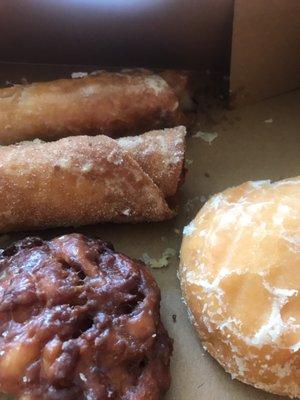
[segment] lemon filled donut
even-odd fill
[[[184,297],[186,301],[191,319],[202,340],[203,346],[224,368],[232,377],[261,389],[277,394],[293,397],[300,397],[300,177],[274,182],[269,181],[249,182],[227,190],[211,198],[200,211],[196,217],[184,230],[184,236],[181,250],[180,277]]]

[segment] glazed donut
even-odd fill
[[[268,181],[250,182],[229,189],[211,198],[200,211],[196,217],[184,230],[179,275],[183,292],[191,318],[202,340],[203,346],[234,378],[246,383],[273,393],[293,397],[300,397],[300,177],[272,183]]]

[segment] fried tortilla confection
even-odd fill
[[[159,131],[150,132],[140,136],[120,141],[104,136],[81,136],[65,138],[55,142],[44,143],[36,142],[26,142],[16,145],[0,147],[0,195],[1,199],[0,222],[0,232],[63,226],[75,226],[107,222],[124,222],[159,221],[171,218],[175,215],[174,198],[183,179],[185,143],[185,127],[178,127]]]
[[[179,109],[178,88],[173,88],[159,75],[146,71],[132,71],[116,73],[102,71],[94,77],[90,75],[79,79],[64,79],[48,82],[42,82],[25,85],[18,85],[8,88],[0,89],[0,144],[9,144],[36,138],[44,140],[51,140],[69,136],[86,134],[93,135],[105,134],[114,137],[139,134],[147,130],[157,128],[174,127],[180,123],[181,113]]]

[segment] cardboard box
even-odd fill
[[[300,91],[295,91],[237,109],[226,110],[213,105],[209,124],[200,121],[200,129],[219,134],[211,145],[196,137],[189,137],[187,143],[188,174],[182,191],[181,210],[177,218],[164,223],[154,224],[88,226],[75,230],[85,234],[97,236],[114,243],[116,249],[138,259],[145,253],[157,259],[168,246],[179,252],[183,227],[190,221],[209,196],[228,187],[248,180],[279,179],[300,174],[299,154],[300,144]],[[231,87],[234,92],[242,86],[251,102],[296,88],[299,82],[299,73],[295,74],[293,63],[286,64],[283,59],[295,60],[300,55],[296,51],[298,30],[287,25],[287,21],[297,23],[297,17],[291,15],[298,12],[297,1],[272,1],[272,8],[266,13],[257,12],[267,6],[258,1],[236,0],[231,71]],[[177,277],[178,258],[174,257],[167,268],[152,271],[161,287],[162,295],[162,317],[174,341],[174,353],[172,363],[172,385],[165,400],[273,400],[282,398],[255,389],[233,380],[204,351],[188,319],[185,307],[182,302],[179,284]],[[98,65],[55,66],[51,65],[5,64],[0,65],[0,80],[19,81],[23,77],[33,80],[52,79],[58,76],[67,76],[76,71],[90,71],[100,67],[102,54],[105,64],[111,64],[114,56],[118,65],[125,65],[128,53],[116,52],[121,43],[112,43],[113,51],[105,54],[103,42],[97,60]],[[230,50],[230,45],[223,54],[221,63],[217,53],[225,42],[222,32],[230,32],[232,24],[230,17],[232,10],[232,2],[215,1],[213,6],[204,0],[203,6],[206,11],[202,15],[203,21],[208,18],[204,25],[215,39],[214,44],[206,48],[205,43],[208,39],[198,38],[202,47],[198,53],[209,58],[208,64],[202,63],[202,67],[222,67],[225,72]],[[45,61],[46,53],[40,54],[42,41],[37,36],[37,26],[26,33],[26,40],[34,40],[25,46],[27,51],[17,48],[17,35],[10,31],[11,26],[8,22],[4,27],[11,43],[5,46],[8,61],[13,56],[15,61]],[[95,39],[87,32],[91,47],[83,49],[80,41],[75,45],[67,32],[61,30],[62,37],[59,49],[46,42],[55,63],[64,60],[61,48],[68,43],[71,47],[65,50],[68,58],[77,64],[86,64],[85,60],[93,61],[94,53],[87,55],[92,47],[95,51]],[[129,53],[134,54],[133,58],[128,58],[128,65],[139,61],[145,56],[145,63],[153,59],[139,48]],[[173,41],[163,44],[167,50],[178,48],[180,55],[184,50],[184,36],[180,40],[177,35]],[[72,229],[57,229],[35,233],[45,238],[72,231]],[[2,239],[2,244],[24,237],[26,233],[16,233]],[[262,39],[261,32],[268,21],[270,37],[264,36],[264,45],[254,46]],[[32,13],[36,24],[43,6],[39,5]],[[48,2],[56,4],[51,12],[58,17],[60,10],[58,2]],[[29,10],[23,3],[18,13],[29,16]],[[248,19],[260,15],[260,22],[253,26]],[[8,21],[13,22],[14,5],[8,11]],[[162,54],[162,64],[154,62],[163,67],[166,59]],[[174,28],[176,19],[174,15],[170,27]],[[11,49],[12,37],[16,44],[15,48]],[[286,39],[293,46],[283,46]],[[162,29],[155,40],[159,42]],[[277,45],[266,48],[269,42]],[[61,14],[61,21],[65,21],[66,16]],[[75,21],[70,31],[75,32]],[[28,6],[33,7],[33,2],[27,1]],[[215,15],[217,5],[220,15]],[[209,28],[211,21],[217,24]],[[288,76],[282,76],[283,68]],[[278,16],[283,13],[284,21]],[[125,30],[126,17],[123,21]],[[136,45],[133,39],[131,46]],[[199,60],[195,59],[195,67]],[[51,34],[56,30],[52,27]]]
[[[0,44],[2,61],[35,63],[84,64],[99,65],[103,67],[119,66],[148,67],[165,67],[195,69],[210,68],[229,71],[231,32],[232,28],[233,0],[203,0],[199,1],[173,0],[88,0],[49,0],[45,1],[27,0],[0,0],[0,17],[1,29]]]
[[[235,104],[248,104],[300,88],[300,2],[296,0],[271,0],[267,1],[255,0],[250,1],[244,0],[235,0],[234,13],[231,59],[230,87]]]

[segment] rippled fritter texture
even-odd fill
[[[98,400],[112,399],[133,400],[156,400],[168,389],[170,382],[169,364],[172,344],[160,320],[160,292],[153,278],[141,263],[115,252],[112,247],[100,240],[93,240],[77,234],[60,237],[50,241],[44,241],[38,238],[27,238],[2,251],[0,261],[0,391],[22,399],[69,400],[79,399]]]

